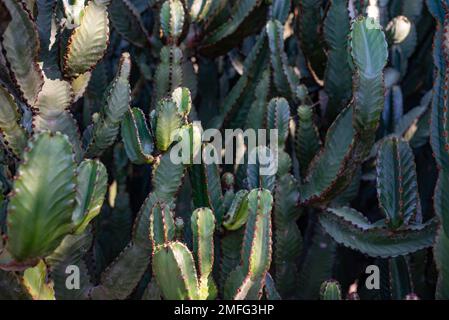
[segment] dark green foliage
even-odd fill
[[[427,0],[354,1],[342,0],[48,0],[0,0],[0,299],[267,299],[355,300],[360,299],[449,299],[449,1]],[[380,289],[372,290],[365,286],[367,265],[380,267]],[[68,269],[79,273],[79,290],[70,290]]]

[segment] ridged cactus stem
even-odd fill
[[[235,270],[231,272],[225,286],[225,298],[242,299],[259,299],[262,293],[264,279],[271,263],[272,244],[271,235],[271,222],[272,196],[268,190],[258,189],[253,189],[248,196],[248,207],[249,213],[246,225],[242,248],[241,263]]]
[[[448,114],[448,99],[446,87],[449,80],[448,56],[449,52],[449,44],[447,40],[448,28],[448,8],[446,3],[430,0],[428,2],[429,8],[437,23],[437,27],[434,39],[434,63],[436,68],[434,81],[431,122],[431,143],[435,158],[438,166],[439,172],[434,198],[434,205],[435,211],[441,222],[441,226],[437,232],[436,243],[434,250],[435,261],[439,272],[436,294],[437,299],[449,299],[449,273],[447,267],[449,263],[449,221],[448,217],[449,199],[448,195],[449,185],[449,173],[447,169],[449,165]]]
[[[214,263],[214,238],[213,238],[215,227],[215,218],[212,211],[207,208],[201,208],[194,211],[191,218],[191,225],[193,237],[193,251],[196,257],[199,275],[199,291],[200,299],[214,299],[214,295],[216,294],[216,286],[212,277],[212,271]]]

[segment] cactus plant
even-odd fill
[[[104,0],[48,1],[0,0],[0,299],[166,299],[193,300],[234,299],[309,299],[320,300],[408,299],[449,299],[449,133],[448,123],[449,49],[449,0],[384,1],[332,0]],[[375,266],[380,271],[380,287],[372,290],[365,285],[367,267]],[[75,291],[70,286],[70,276],[78,277]]]
[[[340,286],[338,282],[334,280],[330,280],[322,283],[320,295],[322,300],[341,300],[341,290]]]

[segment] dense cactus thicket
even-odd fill
[[[0,0],[0,235],[0,299],[344,299],[449,299],[449,0],[4,0]],[[264,175],[260,152],[254,162],[248,134],[243,140],[245,161],[218,162],[173,161],[173,154],[189,160],[215,149],[218,160],[222,155],[212,146],[227,129],[250,130],[268,129],[278,135],[267,135],[277,148],[259,145],[255,151],[268,151],[277,164],[277,170]],[[202,129],[218,129],[218,135],[204,139],[197,125],[200,121]]]

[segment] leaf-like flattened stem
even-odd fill
[[[148,248],[143,247],[139,245],[130,244],[123,250],[117,258],[101,275],[101,284],[93,289],[90,294],[93,299],[125,299],[130,295],[140,281],[150,262],[151,252]]]
[[[159,150],[166,151],[174,141],[175,134],[177,130],[181,128],[182,124],[181,116],[178,112],[177,106],[175,102],[171,100],[164,99],[159,103],[157,107],[156,128],[155,132],[156,136],[156,144]]]
[[[236,193],[231,205],[224,219],[223,226],[228,230],[234,231],[242,227],[246,222],[248,218],[248,198],[247,200],[248,190],[241,190]]]
[[[150,237],[152,241],[153,247],[153,252],[159,246],[174,240],[175,233],[175,229],[174,214],[166,204],[156,203],[151,210],[150,221]]]
[[[393,300],[401,300],[406,298],[408,294],[412,292],[413,285],[411,281],[410,269],[409,262],[406,256],[400,256],[393,258],[389,259],[388,263],[390,279],[391,296]]]
[[[444,51],[448,51],[449,46],[443,51],[443,40],[446,33],[443,24],[444,18],[443,21],[439,21],[438,27],[435,34],[434,43],[434,63],[436,68],[432,103],[431,126],[431,139],[430,139],[435,159],[439,167],[444,168],[449,166],[449,108],[448,110],[449,100],[447,93],[446,86],[449,81],[449,70]],[[437,1],[432,1],[428,0],[429,4],[435,2],[435,7],[442,7],[442,3]],[[445,229],[447,235],[449,232],[449,228]],[[446,40],[446,45],[449,45]]]
[[[193,249],[194,253],[197,258],[197,265],[199,273],[199,291],[200,299],[214,299],[214,298],[209,291],[210,286],[215,287],[215,285],[211,276],[214,262],[214,242],[215,218],[213,212],[207,208],[199,208],[194,211],[191,218],[191,224],[193,239]]]
[[[240,262],[241,258],[241,252],[243,236],[244,232],[244,227],[234,232],[230,232],[225,235],[221,238],[220,245],[220,251],[221,255],[220,262],[220,272],[219,283],[222,294],[226,297],[232,297],[232,292],[228,294],[224,294],[225,289],[228,284],[227,280],[230,274],[236,269]]]
[[[159,287],[165,299],[172,300],[195,300],[199,298],[199,292],[197,276],[195,265],[192,255],[188,248],[182,242],[171,242],[157,248],[157,249],[153,256],[153,272]]]
[[[50,276],[54,283],[55,294],[57,300],[76,300],[87,299],[89,291],[92,286],[88,272],[86,263],[83,261],[84,256],[91,247],[93,236],[89,229],[83,233],[78,235],[67,235],[51,255],[45,258],[45,263],[49,266]],[[68,267],[74,265],[79,268],[80,282],[80,286],[78,290],[70,290],[66,285],[67,275],[66,271]]]
[[[353,102],[341,112],[327,133],[325,146],[312,162],[305,182],[302,186],[301,195],[302,202],[310,203],[312,201],[325,203],[335,197],[349,186],[360,164],[371,151],[384,103],[383,69],[387,61],[388,53],[385,37],[381,28],[377,28],[371,19],[360,17],[353,22],[351,33],[351,51],[356,70],[353,82],[354,88]]]
[[[50,131],[54,133],[56,132],[60,132],[67,135],[74,149],[77,161],[81,161],[82,155],[82,150],[80,137],[77,123],[68,109],[72,103],[73,97],[73,93],[71,85],[67,81],[56,79],[54,80],[46,78],[45,82],[34,106],[36,110],[33,119],[34,132]]]
[[[67,81],[56,79],[57,80],[46,79],[45,83],[34,106],[36,110],[36,116],[34,120],[34,126],[36,131],[40,131],[49,130],[53,132],[59,131],[63,133],[67,134],[64,130],[64,124],[54,124],[62,115],[70,106],[72,102],[73,91],[70,85]]]
[[[121,57],[117,73],[108,90],[100,116],[92,126],[88,128],[87,132],[92,135],[90,139],[86,154],[87,157],[95,157],[101,155],[102,152],[114,143],[119,132],[120,124],[129,108],[131,97],[131,92],[129,80],[131,68],[131,59],[129,53],[125,52]]]
[[[101,285],[94,288],[91,295],[93,299],[125,299],[131,294],[148,268],[152,252],[152,246],[150,232],[150,219],[153,207],[162,197],[153,192],[148,195],[137,216],[133,229],[131,242],[128,245],[120,254],[117,258],[103,273],[101,279]],[[172,200],[174,194],[167,194],[163,200],[168,201]],[[177,179],[172,176],[173,181]]]
[[[131,71],[131,58],[129,52],[125,52],[121,54],[121,58],[119,62],[118,69],[116,76],[111,84],[111,88],[109,92],[106,100],[107,104],[105,107],[104,113],[111,122],[115,123],[119,123],[122,119],[124,114],[128,109],[129,106],[131,93],[129,80]]]
[[[439,230],[434,248],[434,256],[436,265],[439,272],[437,286],[435,295],[437,299],[449,299],[449,230],[449,220],[448,216],[449,200],[449,171],[447,170],[449,163],[449,129],[447,85],[449,82],[448,53],[449,45],[447,39],[448,30],[447,25],[448,21],[447,16],[447,11],[444,7],[444,3],[440,1],[430,0],[427,2],[429,10],[434,17],[437,23],[437,27],[434,38],[434,50],[433,54],[435,67],[436,67],[432,102],[431,125],[431,130],[430,139],[436,163],[440,170],[434,197],[434,206],[436,213],[441,219],[442,225]]]
[[[150,40],[149,35],[141,19],[140,15],[138,11],[132,2],[128,0],[112,0],[109,9],[110,19],[114,28],[115,28],[120,35],[133,44],[139,47],[143,47],[150,44]]]
[[[203,163],[204,175],[204,183],[206,187],[206,191],[207,195],[208,205],[213,211],[216,218],[218,224],[222,223],[224,212],[224,201],[219,169],[218,165],[214,163],[209,164]]]
[[[174,90],[172,94],[172,100],[176,103],[178,110],[179,113],[185,117],[189,114],[192,107],[192,100],[190,90],[187,88],[179,87]]]
[[[252,103],[248,113],[251,117],[247,117],[245,128],[251,128],[255,130],[262,129],[263,127],[266,114],[266,110],[268,105],[268,97],[270,93],[271,77],[271,71],[268,67],[263,73],[255,89],[254,94],[255,99]]]
[[[182,64],[183,60],[183,54],[181,49],[175,46],[164,46],[160,52],[160,62],[158,66],[154,77],[155,81],[156,101],[159,101],[169,95],[177,88],[181,86],[183,82],[183,68]]]
[[[328,131],[326,137],[326,141],[324,147],[311,162],[305,181],[300,190],[301,200],[305,202],[319,197],[327,192],[337,180],[344,166],[347,155],[352,146],[354,139],[354,130],[352,126],[353,113],[351,106],[342,111]]]
[[[341,218],[346,221],[350,221],[353,225],[363,230],[367,230],[373,227],[369,220],[361,213],[358,211],[354,209],[347,207],[342,207],[338,208],[328,208],[328,211],[338,217]]]
[[[214,44],[230,36],[235,33],[243,22],[250,14],[254,10],[264,1],[260,0],[243,0],[235,3],[234,4],[231,11],[230,19],[214,30],[210,35],[205,38],[205,44],[208,45]]]
[[[37,265],[28,269],[24,271],[23,278],[23,282],[28,291],[34,300],[55,300],[55,292],[53,286],[51,282],[47,282],[47,268],[44,262],[41,260]]]
[[[434,239],[438,223],[435,218],[422,225],[397,230],[393,231],[381,226],[371,225],[364,224],[365,228],[359,226],[356,220],[347,216],[338,216],[330,211],[325,211],[320,214],[320,223],[335,241],[348,247],[359,251],[373,257],[377,257],[386,258],[409,254],[428,247],[432,246]]]
[[[434,63],[436,68],[433,92],[431,122],[431,130],[430,139],[435,159],[440,172],[435,191],[434,200],[434,206],[436,213],[440,218],[445,236],[449,238],[449,198],[448,194],[449,186],[448,170],[449,164],[449,98],[447,94],[447,86],[449,82],[449,70],[448,66],[449,58],[449,43],[448,39],[449,29],[449,19],[447,19],[447,9],[444,2],[432,1],[428,1],[429,8],[437,21],[437,28],[434,40]],[[439,255],[435,255],[436,265],[442,265],[446,260],[444,255],[440,253]],[[448,277],[442,275],[440,281],[448,281]],[[439,240],[443,241],[443,236],[439,235]],[[441,258],[445,260],[438,261]]]
[[[108,19],[107,6],[98,1],[89,1],[83,12],[82,18],[80,20],[80,25],[75,29],[70,38],[66,54],[64,58],[64,72],[67,77],[72,78],[76,77],[94,68],[98,61],[102,58],[106,51],[109,39],[109,23]]]
[[[290,107],[287,100],[283,98],[275,98],[270,101],[268,106],[267,113],[267,129],[278,129],[278,144],[282,150],[289,133],[290,109]]]
[[[161,28],[163,33],[166,38],[176,43],[181,35],[183,30],[185,16],[183,5],[181,1],[177,0],[166,0],[162,6],[160,13],[160,18]]]
[[[14,79],[28,104],[32,107],[42,86],[44,81],[41,69],[37,63],[37,59],[39,50],[39,42],[37,30],[31,15],[26,8],[24,2],[13,0],[2,0],[11,17],[10,21],[2,35],[2,46],[6,53],[5,57],[8,62]]]
[[[374,134],[377,129],[379,123],[379,119],[384,105],[384,95],[383,70],[387,62],[388,56],[388,48],[384,33],[380,27],[375,27],[375,24],[368,18],[359,17],[353,22],[350,37],[351,54],[357,70],[354,79],[354,128],[360,134],[360,138],[369,145],[374,138]]]
[[[299,78],[293,70],[293,68],[289,65],[288,58],[284,50],[284,30],[283,25],[277,20],[267,22],[266,31],[268,36],[271,55],[271,62],[274,71],[273,74],[274,82],[278,91],[282,94],[293,99],[296,99],[296,90],[300,83]]]
[[[262,145],[255,148],[250,152],[249,159],[247,167],[247,181],[249,189],[259,188],[263,188],[272,191],[274,188],[276,177],[275,170],[279,169],[276,166],[279,159],[276,159],[278,150],[272,150],[265,146]]]
[[[5,141],[17,157],[20,157],[27,143],[27,134],[24,129],[19,123],[20,117],[17,104],[15,103],[14,99],[7,89],[0,85],[0,131]]]
[[[434,257],[439,273],[436,292],[436,299],[449,299],[449,272],[448,268],[449,256],[449,217],[449,170],[447,170],[449,163],[449,113],[448,109],[449,101],[447,94],[447,85],[449,82],[449,70],[448,66],[449,56],[448,27],[447,10],[443,2],[435,1],[428,1],[428,6],[430,10],[437,22],[437,28],[434,40],[434,63],[436,68],[432,103],[431,126],[431,143],[435,159],[440,170],[434,197],[434,207],[437,215],[440,219],[442,224],[439,230],[434,248]]]
[[[416,171],[413,153],[408,143],[403,140],[393,137],[384,141],[379,151],[377,162],[377,188],[379,204],[387,218],[387,221],[391,228],[399,228],[403,223],[407,225],[417,212],[417,205],[418,197]]]
[[[370,20],[371,18],[358,17],[352,25],[350,40],[351,54],[358,71],[368,78],[376,77],[384,68],[387,62],[388,56],[388,46],[383,32],[380,27],[376,27],[376,23]]]
[[[121,124],[121,134],[122,138],[128,158],[134,163],[137,164],[152,163],[154,159],[152,153],[154,150],[154,142],[146,122],[145,116],[141,109],[137,108],[131,108],[126,114]]]
[[[158,199],[155,193],[150,193],[142,205],[137,215],[133,229],[132,236],[132,241],[139,246],[144,247],[150,250],[150,253],[152,247],[150,231],[150,218],[152,211],[153,206],[157,203]]]
[[[79,166],[77,172],[77,193],[76,202],[77,204],[72,217],[74,224],[76,227],[76,233],[79,234],[85,230],[90,221],[98,215],[102,206],[107,189],[107,182],[108,176],[105,166],[98,160],[84,160]]]
[[[313,108],[309,106],[302,105],[298,107],[298,122],[295,139],[296,147],[296,155],[298,159],[300,166],[301,175],[305,177],[308,168],[310,163],[315,156],[321,148],[321,142],[318,130],[314,123],[313,116]]]
[[[323,47],[323,40],[319,31],[322,18],[321,13],[323,2],[323,0],[299,0],[299,7],[297,19],[300,43],[305,56],[308,61],[309,69],[317,80],[322,79],[324,73],[326,56]]]
[[[297,272],[297,262],[301,253],[302,245],[302,236],[296,222],[300,214],[299,208],[297,207],[299,196],[296,180],[289,174],[279,178],[275,189],[274,200],[275,205],[273,210],[274,232],[274,253],[275,275],[276,285],[282,297],[287,298],[293,297],[297,288],[297,281],[292,281],[296,276]]]
[[[89,71],[83,74],[82,74],[77,77],[71,82],[72,88],[74,95],[73,102],[75,102],[79,100],[84,94],[89,84],[92,75],[93,74]]]
[[[348,9],[348,0],[332,0],[324,22],[324,33],[325,39],[329,47],[327,65],[326,70],[324,75],[325,79],[324,83],[326,92],[329,97],[329,101],[327,107],[326,112],[328,120],[333,121],[340,111],[347,105],[352,93],[352,71],[349,62],[349,54],[347,37],[350,32],[350,19]]]
[[[64,236],[73,230],[71,217],[75,204],[75,163],[71,146],[67,138],[60,134],[42,133],[34,137],[29,143],[29,151],[24,153],[24,163],[18,168],[18,177],[15,181],[8,208],[8,236],[7,251],[18,261],[30,260],[45,256],[53,251],[60,243]]]
[[[270,191],[263,189],[254,189],[248,195],[248,206],[249,214],[242,246],[242,250],[241,265],[231,273],[227,281],[226,288],[226,292],[236,299],[251,299],[260,298],[263,281],[271,263],[272,246],[271,227],[271,214],[273,199]]]
[[[334,280],[328,280],[330,281],[325,281],[322,285],[320,289],[320,299],[323,300],[341,300],[341,290],[340,286],[338,282]]]
[[[153,169],[153,180],[154,191],[158,199],[162,201],[168,202],[172,201],[181,185],[183,176],[184,176],[185,168],[183,164],[175,164],[171,161],[170,152],[166,152],[159,158]]]

